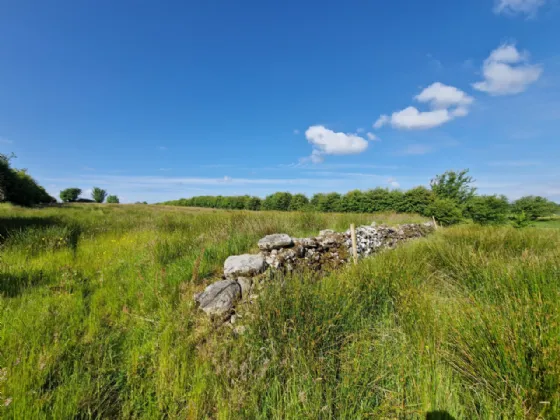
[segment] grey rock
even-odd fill
[[[299,245],[305,248],[317,248],[318,244],[316,239],[314,238],[301,238],[293,241],[297,244],[295,245]]]
[[[273,235],[268,235],[258,241],[258,245],[259,249],[264,250],[268,250],[279,249],[289,247],[293,245],[292,239],[289,235],[285,234],[271,234]]]
[[[257,254],[258,255],[244,254],[243,255],[231,256],[227,258],[224,264],[224,274],[226,278],[232,280],[240,276],[244,277],[248,277],[262,273],[266,267],[266,263],[263,255]]]
[[[320,237],[328,235],[335,233],[333,230],[329,229],[324,229],[326,230],[321,230],[319,233],[319,235]]]
[[[236,302],[241,296],[241,287],[236,281],[228,280],[222,280],[209,285],[202,293],[196,294],[194,298],[199,304],[201,309],[207,314],[212,317],[223,318],[230,314]]]
[[[252,287],[252,280],[251,278],[243,277],[238,277],[237,281],[241,288],[241,298],[244,299],[248,298],[249,295]]]

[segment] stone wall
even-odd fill
[[[250,298],[254,290],[261,287],[267,271],[289,272],[295,270],[310,270],[318,272],[334,269],[352,260],[352,244],[350,230],[343,232],[335,232],[331,230],[323,230],[316,237],[302,238],[292,238],[285,234],[277,234],[269,235],[258,241],[260,252],[256,254],[247,254],[228,257],[225,262],[223,279],[208,286],[203,292],[196,294],[194,298],[204,312],[215,319],[228,320],[235,312],[235,303],[242,299],[246,300]],[[408,224],[392,227],[381,225],[360,226],[356,228],[356,237],[358,257],[366,257],[384,249],[390,249],[405,241],[425,236],[434,230],[434,225],[429,222],[422,224]]]

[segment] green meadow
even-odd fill
[[[267,234],[282,232],[298,237],[315,234],[322,229],[346,230],[350,224],[423,222],[421,216],[387,213],[376,214],[230,211],[144,205],[69,205],[27,209],[0,205],[0,418],[12,419],[200,419],[364,419],[368,418],[560,419],[560,231],[557,219],[538,221],[531,227],[461,225],[439,229],[435,234],[321,276],[304,273],[273,279],[239,322],[248,327],[245,333],[237,336],[229,326],[213,324],[197,309],[192,296],[221,275],[223,261],[230,255],[257,251],[257,240]]]

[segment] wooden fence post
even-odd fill
[[[351,232],[352,246],[353,258],[354,264],[357,264],[358,257],[357,252],[357,246],[355,229],[355,225],[351,223],[350,228]]]
[[[434,226],[437,231],[438,227],[438,226],[434,216],[432,216]]]

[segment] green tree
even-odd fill
[[[432,203],[434,197],[432,192],[426,188],[422,186],[418,186],[409,190],[404,193],[401,201],[397,209],[397,211],[404,213],[414,213],[422,215],[426,215],[428,206]]]
[[[312,199],[312,203],[315,210],[323,212],[337,212],[341,211],[341,195],[337,193],[333,192],[334,193],[322,194],[315,194]]]
[[[289,210],[292,211],[299,211],[303,210],[309,206],[309,199],[303,194],[296,194],[292,196],[290,203]]]
[[[277,192],[273,194],[266,197],[262,207],[266,210],[288,211],[289,209],[292,196],[289,192]]]
[[[484,196],[476,196],[472,198],[466,203],[464,213],[465,216],[470,218],[475,222],[479,224],[500,224],[505,222],[510,211],[510,205],[507,198],[503,195],[499,196],[495,195],[486,195]]]
[[[118,196],[114,195],[109,195],[107,198],[106,202],[110,204],[119,204],[120,202]]]
[[[369,201],[367,195],[363,191],[357,190],[353,190],[345,194],[341,199],[341,211],[348,212],[360,213],[369,212]]]
[[[436,198],[427,208],[427,216],[433,216],[436,220],[436,221],[443,225],[452,225],[461,222],[462,218],[462,212],[460,207],[454,200],[447,198]]]
[[[379,212],[383,211],[394,210],[393,205],[392,198],[389,190],[382,188],[376,188],[366,192],[368,207],[366,211],[369,212]]]
[[[253,196],[254,197],[249,197],[249,198],[246,203],[246,209],[250,210],[257,211],[261,209],[262,201],[259,197]]]
[[[447,171],[442,175],[438,175],[430,181],[431,188],[436,197],[440,198],[450,199],[459,204],[464,204],[475,195],[476,188],[471,185],[474,181],[472,177],[468,175],[469,169],[465,169],[459,172],[453,171]]]
[[[540,217],[545,217],[554,214],[557,208],[557,204],[541,196],[525,196],[515,201],[512,206],[514,213],[521,214],[523,211],[530,220],[535,220]]]
[[[60,197],[63,202],[75,202],[78,198],[82,191],[80,188],[76,188],[74,187],[72,188],[68,188],[60,192]]]
[[[91,196],[94,201],[98,203],[103,203],[107,195],[107,191],[97,187],[93,187],[92,191]]]

